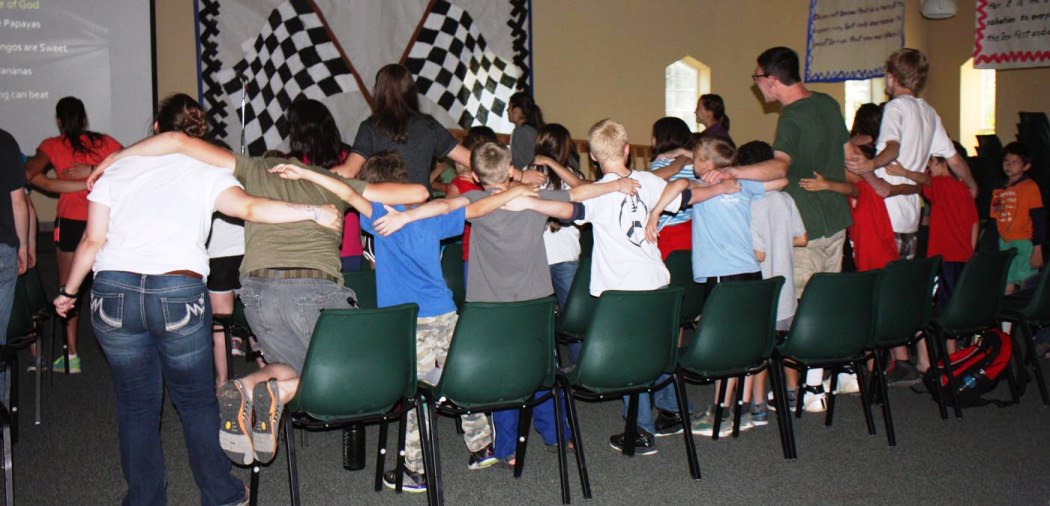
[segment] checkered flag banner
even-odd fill
[[[239,113],[245,89],[248,95],[243,119],[245,143],[250,154],[260,154],[281,144],[289,129],[284,112],[299,94],[314,99],[359,90],[352,68],[314,3],[309,0],[290,0],[273,9],[257,37],[242,44],[244,58],[231,68],[224,69],[216,75],[231,103]]]
[[[420,27],[404,64],[416,77],[416,83],[419,93],[447,111],[464,129],[478,124],[488,126],[497,131],[510,131],[513,127],[504,115],[509,100],[522,73],[518,66],[499,57],[490,50],[469,13],[445,0],[435,0]]]

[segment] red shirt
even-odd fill
[[[944,262],[967,262],[974,253],[972,237],[973,229],[978,220],[975,203],[966,185],[950,176],[931,177],[931,183],[923,188],[923,195],[930,204],[930,224],[927,257],[941,255]]]
[[[76,164],[91,165],[97,165],[111,153],[118,151],[123,148],[119,142],[105,134],[101,134],[100,138],[94,142],[86,135],[82,135],[80,141],[89,151],[87,152],[75,151],[63,135],[46,139],[39,145],[38,150],[44,153],[48,158],[55,171],[57,179],[64,180],[74,180],[66,175],[66,171]],[[57,217],[75,220],[86,221],[88,214],[87,190],[70,193],[62,193],[59,197],[57,208]]]
[[[461,195],[470,191],[483,190],[483,188],[474,182],[471,178],[457,175],[449,184],[457,188]],[[462,243],[463,245],[463,262],[469,261],[469,249],[470,227],[469,223],[465,223]]]
[[[891,223],[883,199],[864,181],[855,184],[858,197],[851,199],[853,205],[851,211],[853,225],[849,227],[849,234],[853,243],[854,259],[858,272],[882,268],[888,263],[899,258],[897,246]]]

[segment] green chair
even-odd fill
[[[1013,333],[1022,339],[1025,346],[1026,362],[1032,367],[1042,399],[1044,406],[1050,406],[1050,399],[1044,377],[1035,346],[1035,332],[1050,325],[1050,268],[1044,267],[1035,290],[1031,292],[1008,296],[1004,300],[999,315],[1001,320],[1013,322],[1017,331]]]
[[[682,327],[695,328],[695,322],[704,307],[705,291],[703,285],[695,282],[692,269],[692,252],[688,250],[679,250],[671,253],[664,262],[670,273],[670,286],[684,288],[681,315]]]
[[[566,298],[565,307],[560,308],[556,322],[556,335],[560,344],[580,343],[592,318],[598,299],[590,294],[590,288],[592,259],[588,258],[581,258],[575,275]],[[563,366],[567,365],[559,352],[559,363]]]
[[[586,224],[580,227],[580,233],[581,259],[590,259],[592,256],[594,244],[594,240],[593,225],[589,224]]]
[[[427,402],[429,420],[432,428],[438,413],[452,416],[505,409],[520,408],[518,441],[515,456],[514,477],[520,477],[523,469],[533,407],[557,395],[558,390],[555,379],[554,332],[554,298],[505,303],[467,302],[461,311],[440,379],[436,386],[421,385]],[[556,423],[559,468],[563,504],[569,502],[569,491],[564,429],[561,423]],[[435,492],[438,504],[443,504],[443,494],[436,427],[432,432],[431,453],[435,455],[433,472],[428,476],[428,486]],[[561,402],[554,402],[556,420],[562,420]],[[535,396],[538,391],[547,391],[545,395]],[[577,453],[579,457],[579,442],[577,438]]]
[[[893,261],[883,268],[876,302],[875,343],[872,351],[875,367],[875,385],[878,396],[881,400],[884,421],[889,446],[896,446],[895,434],[884,368],[891,349],[901,346],[908,346],[924,337],[932,312],[934,279],[941,261],[940,255],[935,257]],[[929,339],[925,339],[928,351],[932,345]]]
[[[870,407],[868,388],[865,377],[865,352],[874,346],[877,295],[880,270],[851,273],[817,273],[807,283],[785,342],[778,345],[775,357],[784,366],[799,370],[802,378],[810,367],[820,367],[832,370],[831,388],[827,395],[827,410],[824,425],[831,426],[833,419],[837,372],[848,367],[856,372],[860,387],[862,408],[869,434],[874,435],[876,431]],[[803,402],[803,387],[800,382],[796,395],[796,417],[801,417]],[[793,456],[797,458],[797,450],[792,442]]]
[[[587,400],[604,400],[629,395],[628,409],[622,454],[633,457],[638,430],[636,420],[640,393],[656,391],[674,380],[678,392],[684,388],[673,373],[670,381],[658,381],[662,374],[674,372],[677,347],[682,290],[670,287],[651,291],[605,291],[599,298],[592,318],[587,328],[578,359],[573,367],[559,371],[558,379],[566,393],[570,425],[576,438],[576,454],[585,499],[592,497],[584,455],[584,450],[575,403],[575,397]],[[693,477],[699,479],[699,465],[690,457],[690,470]],[[688,435],[688,418],[683,416],[683,427]],[[687,439],[687,448],[693,443]]]
[[[377,287],[376,274],[374,270],[366,269],[356,271],[342,272],[344,279],[344,285],[354,290],[356,297],[357,303],[360,309],[375,309],[378,307],[377,298]]]
[[[956,418],[962,418],[962,412],[956,397],[957,387],[947,351],[947,340],[971,337],[985,330],[998,327],[998,318],[1004,295],[1009,265],[1016,253],[1013,249],[1002,251],[975,253],[963,269],[948,304],[941,313],[934,316],[930,323],[929,334],[933,340],[931,351],[935,352],[930,358],[932,375],[939,390],[935,392],[941,417],[947,420],[946,397],[951,400]],[[939,371],[943,365],[944,371]]]
[[[338,310],[329,309],[322,312],[314,329],[295,397],[285,407],[282,432],[288,460],[291,504],[300,505],[299,484],[293,427],[315,430],[331,430],[362,422],[381,421],[375,476],[375,491],[381,491],[386,451],[387,423],[394,419],[400,420],[398,456],[404,454],[406,433],[406,416],[410,409],[420,410],[417,400],[416,353],[416,320],[418,308],[414,303],[378,309]],[[428,450],[428,434],[425,417],[418,416],[425,463],[432,458]],[[399,493],[403,475],[403,461],[399,459],[397,487]],[[257,489],[252,489],[252,497],[257,497]]]
[[[464,263],[462,259],[463,249],[463,245],[461,242],[451,243],[446,245],[441,256],[441,265],[443,276],[447,285],[452,292],[454,302],[457,308],[462,309],[464,304],[466,291]]]
[[[715,380],[736,377],[739,381],[736,391],[734,426],[734,437],[739,434],[740,412],[744,376],[757,373],[767,368],[775,346],[775,332],[777,304],[785,278],[778,276],[768,280],[720,283],[714,288],[703,309],[705,317],[700,320],[697,330],[686,347],[679,350],[676,373],[687,383],[710,383]],[[792,454],[788,438],[790,422],[786,406],[786,390],[782,390],[783,374],[774,360],[772,379],[777,406],[776,410],[784,456],[789,459]],[[685,412],[688,403],[684,389],[678,393],[681,412]],[[722,415],[721,403],[716,402],[715,427],[720,426]],[[718,399],[724,399],[727,381],[722,381]],[[686,428],[687,443],[692,441]],[[711,438],[718,439],[717,429]]]

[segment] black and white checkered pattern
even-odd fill
[[[284,112],[295,98],[301,95],[314,99],[359,90],[350,69],[332,40],[322,18],[315,12],[313,2],[306,0],[289,0],[273,10],[258,36],[242,46],[245,57],[231,69],[223,70],[219,75],[219,80],[232,105],[240,112],[242,93],[241,76],[246,76],[248,100],[245,110],[245,141],[249,153],[256,155],[279,146],[289,131]]]
[[[418,91],[446,111],[464,128],[476,125],[486,125],[498,131],[508,131],[510,125],[504,116],[507,105],[522,72],[517,66],[498,57],[490,50],[469,13],[445,0],[437,0],[428,14],[405,62],[406,67],[415,75]]]

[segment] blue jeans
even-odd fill
[[[565,307],[570,287],[578,269],[578,261],[568,261],[549,265],[549,268],[559,308],[563,309]],[[581,343],[569,343],[567,347],[569,354],[570,363],[575,364],[579,355]]]
[[[492,422],[494,433],[494,454],[498,457],[513,457],[515,453],[518,434],[519,409],[508,409],[492,412]],[[557,441],[557,430],[554,424],[555,414],[553,399],[548,400],[534,407],[532,420],[536,430],[541,436],[545,445],[555,445]],[[559,394],[558,399],[561,404],[562,422],[565,437],[569,440],[573,437],[567,421],[567,412],[564,397]],[[538,397],[547,393],[547,391],[535,393],[534,398]]]
[[[15,288],[18,276],[18,267],[17,248],[6,244],[0,244],[0,344],[7,344],[7,330],[13,305]],[[4,391],[6,378],[4,372],[0,370],[0,396]]]
[[[110,366],[117,397],[118,427],[122,468],[128,487],[124,505],[165,504],[165,469],[160,437],[164,384],[180,416],[190,465],[204,505],[236,504],[245,498],[244,485],[231,474],[231,465],[219,446],[219,417],[213,377],[211,310],[206,288],[203,281],[176,275],[146,275],[116,271],[104,271],[97,274],[92,288],[90,306],[92,327]]]

